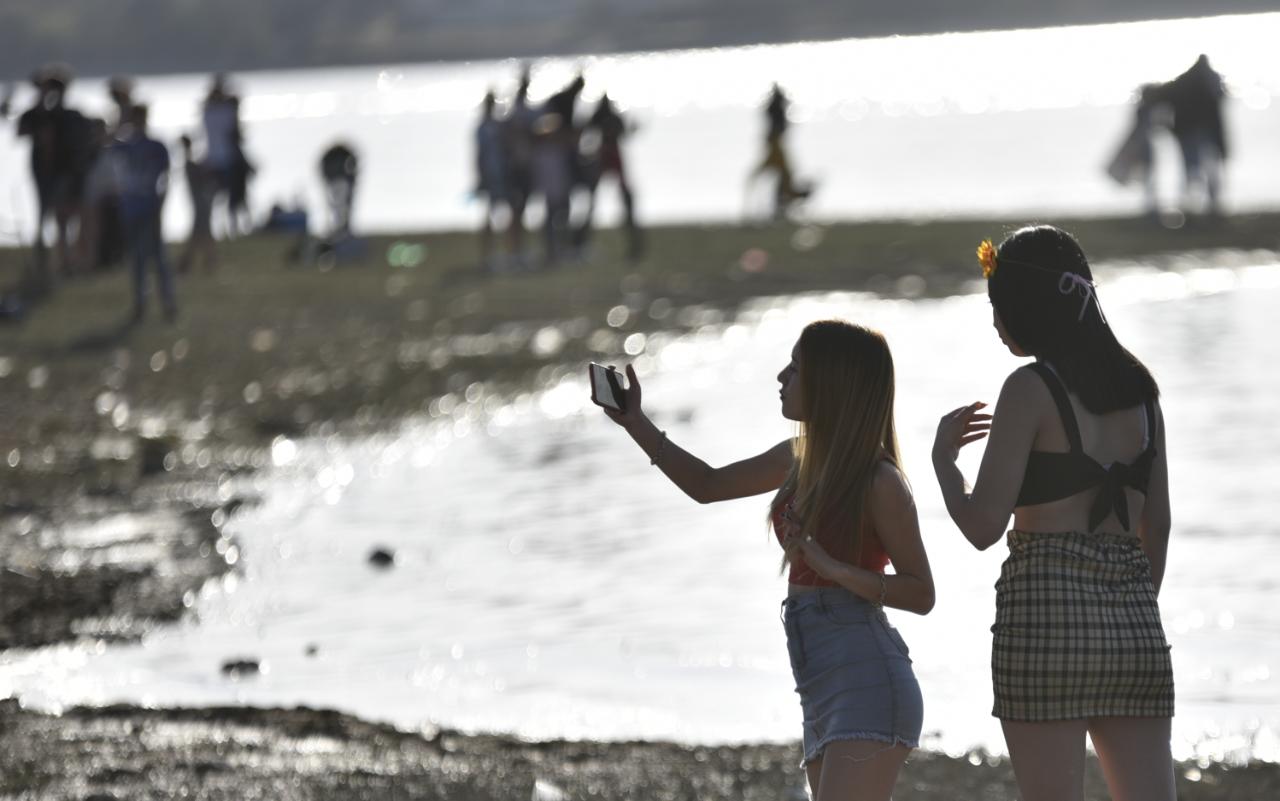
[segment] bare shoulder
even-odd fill
[[[771,461],[790,467],[794,459],[794,448],[792,440],[788,439],[780,442],[765,452],[764,455]]]
[[[900,468],[892,460],[885,458],[877,464],[872,480],[870,496],[873,508],[886,509],[897,507],[914,507],[914,500],[910,485]]]
[[[1025,365],[1013,371],[1006,379],[1002,387],[1000,395],[1001,401],[1008,400],[1027,402],[1033,402],[1044,399],[1050,399],[1049,390],[1043,378],[1029,365]]]

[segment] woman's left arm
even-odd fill
[[[1170,498],[1164,424],[1162,412],[1157,405],[1156,457],[1153,465],[1142,514],[1138,527],[1141,545],[1150,562],[1154,589],[1159,594],[1164,575],[1171,524]]]
[[[1039,410],[1048,391],[1034,371],[1024,367],[1011,374],[1003,386],[993,416],[978,413],[985,404],[979,403],[957,409],[944,416],[939,423],[933,451],[933,464],[948,513],[964,535],[977,549],[984,550],[1001,539],[1015,506],[1036,432]],[[990,434],[973,491],[969,491],[956,462],[960,448]]]
[[[813,539],[802,542],[801,551],[807,564],[817,573],[867,600],[925,615],[934,607],[935,591],[928,559],[921,538],[917,512],[910,489],[899,470],[886,461],[877,467],[869,496],[869,517],[871,528],[880,540],[894,567],[894,574],[886,575],[836,560]]]

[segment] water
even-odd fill
[[[580,65],[586,70],[588,102],[607,89],[640,126],[627,151],[641,219],[648,222],[733,221],[759,205],[745,190],[744,178],[761,157],[762,105],[771,82],[779,81],[794,99],[791,147],[799,173],[821,182],[807,213],[817,219],[1072,213],[1131,213],[1141,210],[1140,192],[1116,187],[1101,171],[1130,124],[1132,93],[1143,82],[1169,80],[1205,51],[1229,82],[1227,120],[1234,156],[1224,183],[1230,209],[1274,208],[1280,201],[1280,75],[1275,70],[1274,42],[1280,39],[1280,13],[1021,31],[922,36],[545,60],[536,65],[532,95],[541,98],[563,85]],[[469,195],[473,179],[472,131],[481,97],[490,87],[509,97],[518,65],[509,61],[249,73],[236,77],[244,100],[247,146],[259,169],[251,200],[260,216],[273,202],[300,199],[320,222],[323,206],[317,163],[322,150],[340,137],[361,151],[363,170],[355,208],[356,228],[373,231],[470,227],[479,221],[480,207]],[[207,76],[180,75],[139,80],[137,96],[152,105],[152,128],[168,142],[198,127],[198,105],[207,87]],[[27,148],[6,125],[0,133],[0,241],[11,241],[29,229],[35,203],[27,179]],[[107,103],[104,81],[84,79],[73,84],[69,100],[75,106],[104,114]],[[1172,203],[1179,179],[1172,142],[1158,142],[1160,193]],[[182,236],[190,218],[184,190],[178,181],[165,213],[168,236]],[[602,214],[617,220],[617,200],[606,190]],[[17,108],[26,108],[29,94],[19,94]]]
[[[251,479],[266,501],[230,522],[243,568],[191,598],[192,618],[129,646],[78,645],[0,654],[0,692],[42,709],[119,700],[150,704],[306,704],[335,707],[407,727],[442,725],[539,737],[656,738],[714,742],[794,739],[798,717],[776,608],[784,589],[761,498],[704,507],[684,500],[585,399],[585,381],[574,375],[515,400],[453,398],[435,418],[410,422],[393,438],[280,442],[276,469]],[[759,106],[771,81],[782,81],[795,101],[794,151],[801,172],[823,181],[808,213],[818,218],[1135,211],[1141,199],[1110,184],[1100,168],[1127,127],[1132,87],[1176,75],[1204,50],[1230,81],[1233,146],[1227,189],[1234,208],[1274,207],[1280,198],[1280,79],[1273,69],[1280,14],[1186,21],[551,60],[538,64],[533,94],[546,95],[584,63],[591,96],[607,88],[641,124],[629,151],[645,220],[736,220],[744,209],[743,177],[759,156]],[[1270,566],[1280,555],[1275,509],[1280,431],[1272,420],[1280,348],[1270,324],[1280,293],[1279,266],[1243,254],[1185,263],[1177,276],[1119,263],[1102,270],[1108,315],[1126,343],[1152,365],[1164,388],[1175,525],[1162,604],[1179,684],[1174,748],[1179,756],[1280,758],[1280,621]],[[899,360],[901,435],[938,584],[939,606],[927,618],[893,615],[910,643],[927,701],[926,744],[952,751],[1003,745],[989,710],[989,630],[1001,551],[973,552],[949,523],[930,474],[928,452],[937,415],[971,399],[992,399],[1013,362],[994,337],[981,296],[903,302],[848,294],[762,300],[733,321],[716,321],[688,337],[650,336],[640,358],[648,405],[675,440],[718,464],[763,449],[791,433],[777,413],[774,378],[802,324],[821,315],[849,316],[884,328]],[[369,231],[471,225],[469,133],[478,99],[490,85],[509,89],[515,64],[487,62],[240,75],[250,148],[259,165],[256,204],[298,195],[320,208],[314,161],[332,139],[347,136],[365,153],[355,223]],[[142,79],[157,130],[169,140],[194,125],[203,76]],[[0,131],[0,237],[12,240],[31,207],[23,147]],[[238,683],[220,675],[218,665],[239,655],[263,659],[264,674]],[[67,536],[126,541],[138,522],[114,521]],[[101,83],[84,79],[73,86],[72,104],[102,107]],[[364,562],[377,545],[396,549],[397,567],[381,573]],[[188,211],[177,190],[165,217],[169,234],[181,233]],[[1160,176],[1167,196],[1177,181],[1171,169]],[[979,455],[961,459],[971,477]]]
[[[0,654],[0,693],[49,710],[76,703],[313,705],[338,708],[411,728],[436,725],[549,737],[737,742],[794,739],[799,719],[777,610],[786,585],[778,573],[779,550],[764,525],[765,497],[701,507],[679,494],[587,399],[585,375],[575,371],[537,391],[506,402],[477,393],[440,404],[437,416],[407,423],[394,437],[281,441],[273,452],[278,467],[254,479],[266,502],[233,518],[226,529],[241,544],[242,571],[204,588],[188,621],[127,646],[71,646]],[[1280,264],[1244,254],[1220,254],[1207,262],[1184,257],[1178,274],[1127,264],[1101,265],[1102,298],[1121,339],[1147,361],[1163,385],[1174,521],[1162,606],[1179,689],[1173,748],[1179,757],[1280,759],[1280,615],[1274,603],[1280,530],[1274,515],[1280,432],[1273,419],[1280,345],[1269,322],[1280,297]],[[651,335],[640,358],[647,408],[674,441],[721,465],[766,448],[791,433],[778,409],[775,376],[805,322],[836,314],[883,328],[897,356],[901,439],[937,584],[938,607],[927,617],[890,613],[910,644],[926,701],[926,745],[957,753],[976,745],[1003,751],[999,729],[990,715],[989,630],[1003,545],[981,554],[967,545],[946,516],[927,457],[939,414],[974,399],[992,400],[1014,361],[996,340],[984,294],[908,302],[849,293],[762,299],[736,317],[683,336]],[[236,682],[219,674],[223,660],[243,656],[263,659],[264,674]],[[382,545],[396,550],[397,565],[385,572],[366,565],[367,553]],[[972,478],[980,453],[971,448],[961,465]]]

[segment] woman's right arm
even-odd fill
[[[624,428],[654,464],[684,493],[700,504],[751,496],[774,490],[781,486],[792,466],[793,457],[790,441],[784,441],[759,454],[722,467],[713,467],[669,440],[644,413],[641,407],[641,387],[632,367],[626,367],[628,386],[623,392],[627,411],[619,413],[605,408],[606,414]]]

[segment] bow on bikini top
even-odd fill
[[[1070,446],[1070,451],[1064,453],[1032,450],[1029,454],[1023,481],[1016,504],[1022,506],[1041,504],[1065,498],[1095,487],[1099,489],[1089,513],[1089,530],[1093,532],[1113,511],[1125,530],[1129,531],[1130,523],[1125,488],[1129,487],[1146,494],[1156,453],[1155,436],[1156,421],[1153,403],[1149,400],[1144,402],[1146,443],[1142,452],[1130,465],[1117,461],[1105,467],[1083,451],[1077,420],[1065,388],[1058,377],[1048,365],[1037,362],[1029,366],[1044,380],[1057,406]]]

